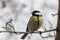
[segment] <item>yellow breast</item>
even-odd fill
[[[39,27],[38,24],[38,20],[36,16],[32,16],[29,21],[28,24],[28,31],[35,31],[39,28],[40,28],[43,22],[43,17],[39,17]]]

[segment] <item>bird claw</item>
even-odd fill
[[[39,34],[41,35],[42,33],[40,30]]]

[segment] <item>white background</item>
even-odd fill
[[[48,20],[52,23],[52,28],[53,26],[52,30],[53,29],[56,28],[57,24],[58,15],[57,17],[57,15],[53,17],[52,16],[51,14],[57,14],[58,12],[58,0],[0,0],[0,26],[0,30],[6,30],[1,27],[5,27],[6,22],[10,19],[8,18],[12,18],[13,20],[13,24],[15,28],[16,31],[20,31],[25,32],[29,18],[31,17],[31,14],[30,13],[34,10],[38,10],[42,13],[44,20],[42,27],[38,30],[40,31],[44,31],[45,28],[48,30],[52,29],[50,28],[51,26],[48,22]],[[7,33],[0,33],[0,40],[23,40],[21,39],[19,38],[24,34],[19,35]],[[44,38],[44,39],[38,34],[33,34],[32,36],[29,34],[26,38],[25,40],[54,40],[55,37],[49,38],[51,37],[47,38]],[[1,3],[3,1],[5,1],[6,3],[6,7],[4,8],[2,8],[2,4]],[[45,33],[47,34],[42,34],[45,36],[49,34],[50,33]],[[51,35],[54,35],[53,32],[50,32]],[[25,6],[25,7],[22,6],[26,5]],[[11,1],[9,2],[6,1]],[[30,39],[27,38],[29,38],[30,36]]]

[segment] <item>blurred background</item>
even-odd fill
[[[0,0],[0,30],[2,30],[0,31],[7,30],[1,27],[5,27],[6,23],[7,22],[11,19],[13,19],[12,23],[13,27],[14,25],[15,31],[26,32],[26,30],[27,24],[29,20],[32,15],[31,12],[35,10],[39,10],[42,14],[44,19],[44,21],[40,29],[37,30],[40,31],[45,31],[45,28],[47,30],[51,30],[56,28],[57,27],[57,23],[58,15],[53,16],[53,15],[50,14],[58,14],[58,8],[59,4],[58,6],[58,0]],[[47,38],[43,38],[38,34],[31,34],[33,35],[30,34],[27,36],[25,40],[54,40],[55,38],[56,32],[54,31],[50,32],[44,33],[41,35],[44,37],[48,37],[46,36],[51,35]],[[13,34],[7,33],[2,32],[1,34],[0,32],[0,40],[23,40],[19,38],[24,34],[17,35],[12,33]],[[52,36],[54,37],[49,37]]]

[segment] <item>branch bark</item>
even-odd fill
[[[55,40],[60,40],[60,0],[59,1],[59,5],[58,16],[58,24],[57,25],[56,36]]]

